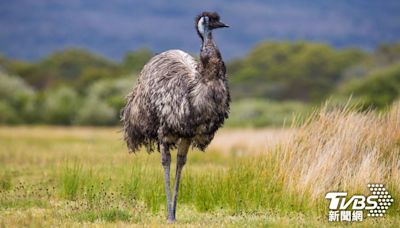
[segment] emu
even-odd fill
[[[130,152],[136,152],[144,145],[149,153],[154,151],[154,144],[161,154],[161,162],[164,169],[166,198],[167,202],[168,221],[173,222],[176,218],[176,209],[181,172],[186,162],[189,147],[192,146],[204,151],[213,138],[215,133],[223,124],[229,113],[230,95],[227,80],[226,69],[219,50],[214,41],[212,34],[213,29],[230,27],[221,22],[218,14],[214,12],[203,12],[195,18],[195,27],[202,42],[200,54],[200,61],[198,62],[188,54],[180,50],[170,50],[159,54],[150,59],[141,71],[135,88],[128,94],[126,104],[121,113],[121,120],[123,124],[124,139]],[[176,172],[172,202],[170,191],[170,169],[171,157],[170,150],[177,148]]]

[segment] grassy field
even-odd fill
[[[177,225],[204,226],[307,226],[316,227],[345,224],[327,222],[328,201],[324,199],[325,192],[337,190],[368,194],[367,183],[384,183],[395,200],[400,198],[400,104],[385,114],[352,112],[348,109],[329,110],[325,108],[311,116],[304,125],[285,129],[224,129],[220,131],[206,153],[191,150],[184,170],[177,212]],[[158,226],[166,224],[163,173],[159,154],[140,153],[129,156],[118,128],[18,127],[0,127],[0,227],[33,226],[113,226],[140,225]],[[396,201],[384,218],[367,218],[363,221],[350,225],[365,227],[400,226],[400,206]]]

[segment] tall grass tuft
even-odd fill
[[[72,200],[76,199],[82,180],[83,176],[81,166],[78,164],[74,164],[72,167],[68,165],[62,170],[61,179],[61,195],[65,198],[71,200]]]
[[[395,103],[387,113],[378,113],[371,111],[360,112],[349,107],[330,109],[327,105],[317,112],[288,139],[271,152],[279,160],[276,169],[276,173],[283,182],[286,188],[301,195],[310,195],[312,200],[323,200],[326,192],[337,190],[368,194],[367,183],[382,183],[386,185],[391,194],[400,199],[400,120],[400,103]],[[396,210],[400,210],[398,205]]]

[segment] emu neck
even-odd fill
[[[204,35],[201,49],[200,54],[201,65],[200,72],[203,78],[207,80],[218,79],[225,77],[225,66],[220,53],[213,39],[211,31],[207,31]]]

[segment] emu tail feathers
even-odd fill
[[[133,101],[137,90],[133,90],[132,92],[128,94],[127,99],[127,103],[125,107],[121,110],[121,122],[123,123],[124,139],[126,143],[129,150],[129,153],[135,153],[139,148],[143,141],[144,140],[142,135],[137,133],[140,131],[137,131],[135,126],[131,121],[131,112]]]

